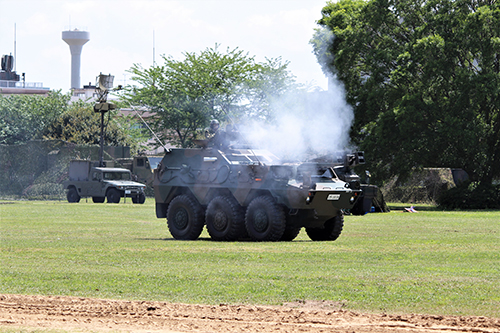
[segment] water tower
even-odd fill
[[[81,53],[83,45],[89,41],[90,37],[89,32],[83,31],[77,29],[67,31],[62,31],[62,39],[69,45],[72,58],[71,65],[71,88],[78,89],[80,88],[80,71]]]

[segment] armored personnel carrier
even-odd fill
[[[298,163],[283,163],[274,155],[268,151],[255,149],[233,149],[201,148],[199,149],[173,149],[167,152],[155,171],[153,184],[156,204],[156,214],[158,218],[166,218],[170,232],[175,239],[186,240],[193,240],[198,238],[205,225],[211,238],[218,241],[231,241],[248,238],[257,241],[266,241],[293,240],[304,226],[309,237],[314,241],[337,240],[343,228],[343,211],[352,208],[361,192],[358,181],[346,182],[339,179],[331,164],[318,162]]]

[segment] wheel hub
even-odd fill
[[[269,224],[268,217],[266,213],[263,209],[260,209],[255,212],[254,217],[254,227],[257,232],[262,232],[266,230]]]
[[[188,223],[188,214],[187,212],[183,207],[176,212],[175,217],[174,223],[177,229],[183,229],[187,227]]]
[[[214,227],[217,231],[222,231],[227,227],[228,221],[227,216],[223,211],[219,210],[217,210],[217,211],[214,215],[214,219],[213,223]]]

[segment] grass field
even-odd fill
[[[394,207],[391,213],[346,217],[343,233],[336,242],[311,242],[303,230],[294,242],[259,243],[249,242],[211,242],[205,230],[199,241],[176,241],[171,238],[164,219],[156,219],[153,199],[149,198],[144,205],[134,205],[129,202],[117,204],[95,204],[83,201],[78,204],[53,201],[21,201],[0,203],[0,293],[80,296],[117,299],[154,300],[189,303],[274,304],[305,300],[328,300],[343,303],[345,309],[372,312],[500,316],[500,211],[462,212],[440,212],[424,206],[418,214],[402,213],[402,206]]]

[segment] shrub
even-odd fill
[[[478,182],[464,182],[444,192],[438,197],[437,203],[440,208],[448,210],[459,209],[500,209],[500,185],[482,184]]]

